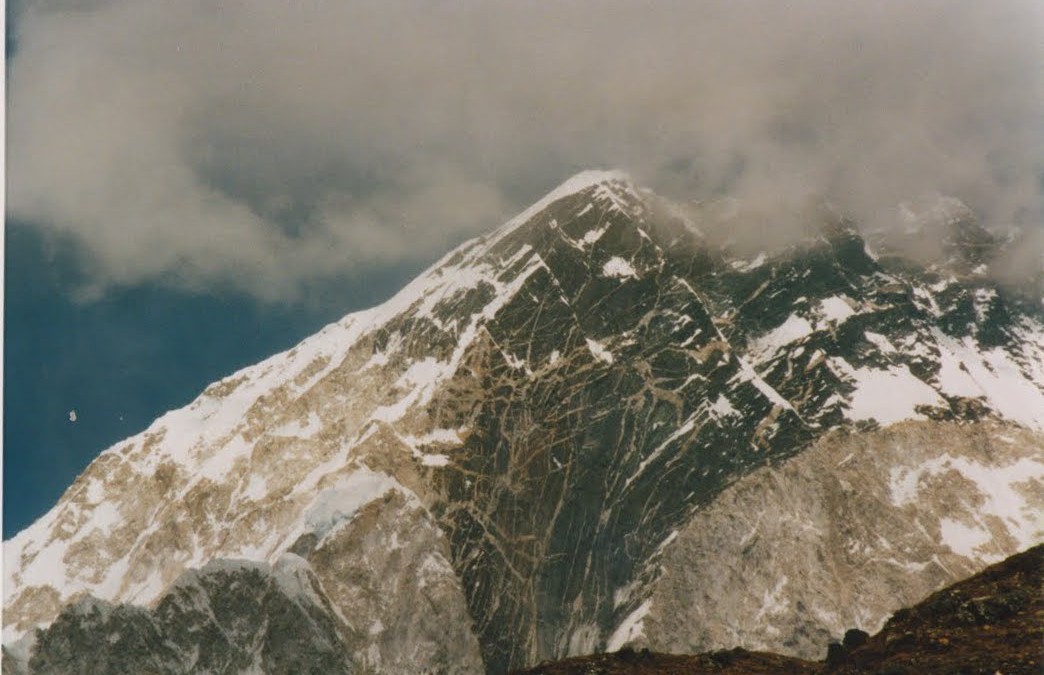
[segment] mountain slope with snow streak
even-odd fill
[[[108,602],[153,606],[190,571],[226,558],[271,565],[296,555],[338,616],[335,626],[355,668],[410,673],[425,668],[492,672],[644,638],[642,617],[656,617],[655,588],[671,567],[678,536],[731,485],[763,467],[792,460],[835,429],[858,434],[908,423],[966,425],[1014,424],[1030,433],[1044,430],[1044,320],[1039,303],[956,268],[926,268],[869,252],[861,237],[843,222],[823,222],[806,241],[747,260],[709,247],[685,212],[615,172],[584,172],[487,236],[462,244],[380,307],[348,316],[290,350],[215,383],[187,407],[164,415],[142,433],[106,451],[82,474],[50,513],[5,544],[4,644],[53,622],[63,607],[87,594]],[[787,644],[786,622],[762,622],[763,641]]]

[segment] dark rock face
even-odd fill
[[[29,665],[30,672],[45,674],[64,674],[115,673],[119,674],[184,672],[175,646],[167,642],[165,634],[147,610],[129,605],[113,606],[90,597],[65,610],[51,626],[40,634]]]
[[[759,389],[758,379],[737,357],[715,324],[711,310],[688,281],[713,272],[717,263],[693,254],[692,235],[678,223],[649,222],[641,205],[634,212],[596,207],[582,215],[591,195],[581,194],[563,201],[503,246],[532,245],[547,265],[530,276],[515,300],[484,325],[488,338],[457,378],[461,388],[486,392],[478,402],[448,400],[438,410],[440,426],[475,428],[442,478],[447,501],[443,517],[482,637],[487,666],[493,673],[550,654],[569,653],[634,610],[636,605],[614,603],[613,591],[627,585],[667,536],[732,477],[797,450],[812,436],[793,409]],[[641,278],[608,278],[601,272],[613,257],[628,261]],[[599,228],[606,231],[590,250],[568,246],[561,239]],[[708,405],[725,394],[739,414],[718,419]],[[646,235],[643,226],[667,231]]]
[[[153,611],[130,605],[114,605],[88,597],[67,608],[48,629],[40,631],[28,665],[30,673],[63,675],[108,673],[134,675],[146,673],[234,673],[250,671],[269,673],[352,673],[336,616],[310,572],[277,570],[255,563],[217,562],[198,572],[190,572],[169,591]]]
[[[540,261],[513,299],[482,325],[484,332],[453,380],[461,395],[438,401],[430,411],[439,427],[473,429],[437,482],[445,501],[435,508],[450,539],[491,673],[553,655],[565,655],[607,644],[607,627],[617,626],[640,606],[641,597],[622,598],[617,591],[648,579],[649,562],[666,539],[729,483],[760,466],[793,456],[828,429],[852,422],[845,410],[858,386],[858,369],[887,367],[927,383],[941,377],[934,331],[1012,346],[1024,339],[1012,332],[1027,303],[990,287],[990,306],[982,307],[981,278],[951,283],[931,273],[875,261],[856,232],[844,223],[828,222],[807,241],[755,265],[738,263],[704,246],[698,234],[622,184],[608,184],[565,197],[501,241],[486,256],[522,267]],[[924,416],[939,419],[973,419],[979,408],[942,393],[923,409]],[[808,333],[788,342],[764,344],[764,337],[795,317],[809,324]],[[445,317],[465,315],[485,302],[480,290],[438,310]],[[924,287],[941,283],[942,291],[926,300]],[[873,428],[879,421],[869,417],[860,423]],[[407,326],[413,336],[424,321]],[[873,343],[867,332],[885,337]]]

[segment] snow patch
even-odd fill
[[[976,556],[976,549],[991,540],[991,535],[984,528],[968,526],[958,521],[943,517],[940,521],[940,530],[943,543],[960,555],[971,558]]]
[[[611,182],[631,183],[630,177],[624,172],[618,171],[591,170],[581,172],[571,177],[494,232],[484,243],[491,245],[502,239],[556,202],[567,197],[592,187]]]
[[[460,430],[455,429],[437,428],[422,436],[416,437],[411,436],[407,438],[412,442],[419,445],[436,444],[444,444],[459,445],[463,442],[460,436]]]
[[[670,444],[689,433],[695,428],[696,421],[695,416],[690,418],[676,430],[650,453],[648,457],[641,461],[637,469],[625,482],[625,489],[639,476],[643,473],[647,466],[658,458],[662,453]]]
[[[739,382],[749,382],[771,402],[775,405],[787,410],[795,411],[792,405],[759,375],[757,373],[752,366],[743,359],[737,359],[739,367],[739,371],[729,382],[731,384]]]
[[[88,483],[86,490],[86,499],[89,504],[97,504],[105,498],[105,487],[103,482],[96,478],[92,478]]]
[[[822,300],[819,304],[819,310],[824,320],[840,324],[856,313],[851,306],[851,301],[845,296],[833,296]]]
[[[718,419],[739,415],[740,413],[724,395],[719,394],[718,398],[707,409]]]
[[[262,501],[267,495],[267,479],[263,476],[255,472],[251,472],[249,476],[249,480],[246,486],[242,491],[242,495],[247,498],[256,501]]]
[[[107,533],[115,526],[121,522],[121,515],[117,505],[111,501],[103,501],[96,506],[91,513],[90,526],[95,530],[103,533]]]
[[[926,418],[914,409],[920,405],[944,407],[949,406],[933,388],[916,377],[905,364],[882,369],[863,368],[855,369],[842,359],[834,357],[828,360],[832,372],[848,379],[855,388],[849,398],[845,417],[853,421],[875,420],[878,424],[889,425],[905,420],[922,420]]]
[[[652,599],[647,599],[625,618],[618,628],[612,633],[607,643],[606,649],[610,652],[618,651],[626,645],[633,642],[644,635],[644,620],[652,608]]]
[[[320,491],[311,507],[304,514],[304,522],[307,530],[313,532],[321,539],[340,526],[351,522],[358,510],[393,489],[402,489],[399,483],[386,474],[374,472],[364,468],[360,468],[340,481],[336,486]]]
[[[981,351],[972,338],[967,337],[959,341],[935,329],[933,333],[940,349],[939,359],[938,386],[943,393],[950,395],[983,399],[987,405],[1003,417],[1037,430],[1044,430],[1044,392],[1039,384],[1031,380],[1011,355],[999,347],[988,351]]]
[[[884,335],[869,331],[865,331],[864,335],[867,340],[873,344],[883,353],[893,353],[898,352],[896,348]]]
[[[607,224],[598,228],[596,228],[585,233],[581,240],[585,244],[589,246],[595,243],[606,233],[609,228]]]
[[[631,278],[637,278],[637,273],[629,261],[617,256],[613,256],[603,265],[602,272],[603,277],[620,279]]]
[[[589,350],[594,357],[608,364],[613,364],[615,360],[613,354],[600,343],[587,337],[586,343]]]
[[[971,485],[968,491],[978,494],[982,501],[973,509],[976,519],[995,515],[1017,542],[1020,550],[1040,542],[1043,535],[1044,516],[1026,495],[1031,492],[1039,492],[1044,479],[1044,459],[1024,457],[1003,466],[985,464],[970,458],[942,455],[913,468],[891,468],[889,479],[890,498],[893,504],[900,507],[915,502],[928,479],[954,473]],[[972,528],[953,520],[944,532],[944,538],[951,536],[946,542],[955,552],[971,556],[973,549],[993,538],[984,527]],[[976,532],[987,532],[985,540],[980,541],[982,536]]]
[[[973,307],[979,324],[985,323],[988,315],[990,304],[997,298],[997,292],[993,289],[980,289],[975,290]],[[981,273],[985,273],[984,269]]]
[[[813,333],[814,329],[808,320],[796,314],[791,314],[781,325],[767,332],[752,343],[750,350],[752,356],[758,361],[771,356],[780,348],[803,338]]]
[[[764,252],[760,252],[754,259],[749,261],[743,260],[736,260],[731,262],[730,266],[734,269],[741,272],[749,272],[762,266],[767,261],[767,257]]]
[[[514,369],[524,371],[530,374],[532,374],[527,362],[522,358],[508,352],[503,351],[501,352],[509,366]]]
[[[442,453],[425,453],[419,448],[429,447],[433,445],[442,446],[448,445],[458,447],[463,443],[458,430],[439,428],[419,437],[410,435],[400,436],[405,444],[409,447],[412,455],[420,461],[422,465],[433,467],[445,467],[451,463],[450,457]]]

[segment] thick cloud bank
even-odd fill
[[[772,214],[809,198],[822,199],[876,227],[895,222],[899,202],[935,193],[958,196],[992,226],[1041,227],[1044,174],[1044,11],[1039,0],[850,0],[630,2],[345,2],[106,0],[31,1],[16,12],[17,50],[9,67],[9,211],[81,243],[95,289],[156,279],[199,288],[222,283],[272,299],[292,297],[301,282],[371,264],[427,256],[466,235],[487,229],[578,168],[622,166],[666,193],[700,199],[731,194],[772,228]]]

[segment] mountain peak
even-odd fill
[[[517,215],[495,230],[492,234],[490,243],[497,241],[515,230],[558,201],[597,187],[607,188],[605,194],[609,195],[616,191],[624,191],[636,194],[638,190],[628,173],[618,170],[584,170],[570,177]]]
[[[544,207],[564,197],[601,185],[611,185],[624,186],[634,189],[634,182],[631,176],[625,171],[615,169],[609,170],[593,169],[578,172],[567,179],[537,202],[531,208],[539,208]]]
[[[962,221],[974,219],[974,215],[970,208],[963,202],[955,197],[934,193],[921,196],[917,199],[901,202],[898,207],[900,219],[907,234],[913,234],[928,228],[938,227],[944,225],[954,225]]]

